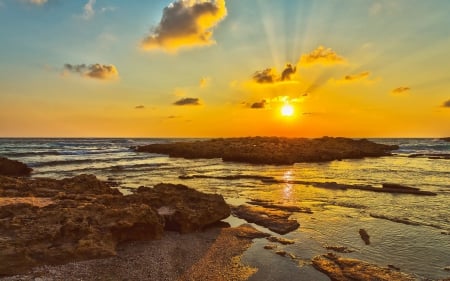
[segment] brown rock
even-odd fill
[[[32,170],[31,168],[30,168],[25,164],[21,162],[15,160],[11,160],[7,158],[4,157],[0,157],[0,175],[11,176],[26,176],[30,174]]]
[[[271,209],[265,208],[258,206],[253,206],[242,205],[233,208],[233,214],[238,217],[244,219],[248,222],[257,224],[265,227],[279,234],[285,234],[292,231],[296,229],[301,225],[295,220],[289,219],[291,213],[289,212]]]
[[[400,281],[412,281],[416,279],[409,275],[388,268],[384,268],[362,261],[354,259],[342,258],[330,253],[329,254],[317,256],[312,259],[313,267],[329,276],[332,281],[364,281],[368,280],[389,281],[393,280]]]
[[[370,237],[366,230],[364,229],[360,229],[359,232],[360,235],[362,240],[364,241],[366,245],[370,245]]]
[[[225,161],[229,161],[260,164],[267,164],[282,165],[291,164],[299,162],[319,162],[337,160],[348,158],[357,158],[383,156],[390,155],[392,150],[398,149],[398,146],[394,146],[378,144],[364,139],[358,140],[343,138],[336,138],[326,137],[315,139],[269,137],[250,137],[246,138],[224,138],[201,141],[153,144],[133,148],[139,152],[144,152],[166,154],[172,157],[182,157],[190,159],[207,158],[221,158]]]
[[[271,237],[267,237],[266,239],[271,242],[279,243],[285,245],[294,244],[295,242],[295,241],[283,238],[282,237],[270,236]]]
[[[228,217],[231,211],[222,196],[217,194],[205,194],[183,185],[165,184],[157,184],[154,188],[140,187],[134,195],[129,196],[129,200],[133,202],[142,202],[154,207],[165,220],[165,228],[168,230],[173,230],[185,233],[200,230],[209,225]]]
[[[57,264],[75,260],[82,260],[110,256],[115,254],[117,244],[125,241],[157,239],[161,236],[165,227],[169,229],[173,227],[182,232],[195,231],[228,216],[231,211],[222,196],[202,193],[181,185],[160,184],[154,188],[141,188],[137,194],[125,196],[115,189],[110,189],[108,185],[91,175],[81,175],[76,177],[62,180],[0,177],[0,196],[12,193],[26,197],[8,197],[8,199],[23,198],[28,200],[7,200],[8,204],[0,205],[0,275],[8,275],[22,273],[37,265],[46,264]],[[14,202],[26,202],[32,197],[46,199],[50,204],[30,204]],[[260,235],[260,232],[245,231],[242,227],[243,234]]]

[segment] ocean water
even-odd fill
[[[114,182],[124,194],[142,185],[149,186],[162,182],[184,184],[202,191],[221,193],[230,204],[241,204],[251,199],[265,199],[312,208],[313,214],[294,213],[293,217],[301,224],[299,229],[284,236],[297,242],[291,245],[277,247],[294,255],[294,259],[279,256],[270,251],[262,249],[268,242],[263,239],[257,241],[243,256],[243,261],[260,269],[250,280],[330,280],[312,268],[310,260],[313,256],[329,252],[324,246],[344,246],[355,252],[338,255],[364,260],[382,266],[393,265],[408,273],[413,274],[420,280],[436,280],[450,277],[450,271],[444,269],[450,267],[450,159],[432,159],[428,156],[419,154],[450,154],[450,143],[435,139],[373,139],[379,143],[400,145],[394,156],[336,161],[324,163],[301,163],[287,166],[255,165],[223,162],[219,159],[191,160],[167,157],[163,155],[134,152],[131,147],[144,144],[179,141],[185,139],[0,139],[0,156],[21,161],[33,168],[32,177],[64,178],[84,173],[96,175],[100,179]],[[358,184],[378,186],[386,182],[408,185],[437,193],[437,196],[422,196],[402,194],[388,194],[357,190],[332,190],[313,187],[310,183],[335,182],[342,184]],[[200,175],[215,177],[234,175],[251,175],[270,176],[280,179],[301,181],[305,184],[292,184],[288,183],[268,184],[255,179],[226,180],[215,178],[180,180],[179,175]],[[365,245],[357,232],[363,227],[370,235],[371,245]],[[231,224],[242,223],[239,219],[229,218]]]

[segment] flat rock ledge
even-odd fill
[[[0,176],[0,275],[11,275],[27,272],[33,267],[45,264],[60,264],[73,261],[115,256],[117,244],[128,241],[150,240],[161,238],[165,229],[175,230],[184,233],[201,230],[211,224],[230,216],[230,209],[221,196],[216,194],[205,194],[182,185],[160,184],[152,188],[140,187],[135,194],[124,196],[117,190],[112,188],[92,175],[82,175],[62,180],[18,178]]]
[[[212,158],[222,158],[223,161],[228,161],[259,164],[288,165],[301,162],[320,162],[347,159],[355,159],[367,157],[378,157],[391,155],[391,151],[398,149],[399,146],[378,144],[365,139],[357,140],[346,138],[323,137],[315,139],[297,138],[265,137],[249,137],[245,138],[220,138],[202,141],[179,142],[159,144],[151,144],[132,148],[139,152],[143,152],[165,154],[171,157],[181,157],[189,159]]]
[[[245,220],[250,223],[254,223],[261,226],[268,228],[270,230],[279,234],[285,234],[297,229],[300,225],[297,221],[289,218],[292,214],[291,212],[258,206],[241,205],[236,207],[232,207],[232,211],[233,215]]]
[[[313,266],[318,270],[324,273],[333,281],[365,281],[369,280],[386,281],[390,281],[394,280],[399,281],[412,281],[417,280],[413,276],[400,272],[390,267],[385,268],[355,259],[343,258],[329,252],[328,254],[317,256],[312,259]]]

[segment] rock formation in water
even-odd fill
[[[256,206],[241,205],[232,209],[233,214],[238,217],[246,220],[247,222],[254,223],[267,228],[276,233],[281,234],[285,234],[290,232],[296,229],[300,226],[297,221],[289,218],[292,214],[291,212]]]
[[[362,261],[354,259],[344,258],[338,256],[334,254],[329,253],[327,254],[314,257],[312,261],[314,267],[318,270],[329,276],[332,281],[351,281],[382,280],[411,281],[417,280],[416,278],[391,268],[385,268]]]
[[[64,263],[70,261],[104,257],[114,255],[117,244],[125,241],[157,239],[163,234],[164,229],[177,230],[181,232],[197,231],[230,215],[230,210],[221,195],[205,194],[181,185],[160,184],[153,188],[140,188],[136,194],[124,196],[117,190],[112,188],[92,175],[82,175],[63,180],[16,178],[0,176],[0,275],[8,275],[22,273],[37,265]]]
[[[7,158],[3,157],[0,157],[0,175],[11,176],[26,176],[30,174],[32,170],[31,168],[30,168],[25,164],[15,160],[11,160]]]
[[[326,137],[314,139],[296,138],[266,137],[248,137],[246,138],[223,138],[200,141],[182,142],[159,144],[152,144],[133,148],[139,152],[144,152],[166,154],[172,157],[181,157],[190,159],[209,158],[221,158],[226,161],[260,164],[286,165],[301,162],[320,162],[345,159],[386,156],[391,155],[392,150],[398,149],[399,146],[378,144],[365,139],[357,140],[346,138],[340,138]]]

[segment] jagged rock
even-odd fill
[[[137,194],[124,196],[117,190],[112,188],[92,175],[82,175],[75,177],[61,180],[0,177],[0,203],[3,196],[14,194],[15,197],[3,197],[12,202],[16,199],[36,198],[36,200],[46,199],[50,203],[39,205],[20,203],[0,204],[0,276],[27,272],[33,266],[44,264],[58,264],[70,261],[104,257],[114,255],[117,244],[125,241],[158,239],[166,228],[170,228],[176,225],[181,232],[195,231],[230,215],[230,210],[220,195],[202,193],[181,185],[160,184],[153,188],[141,188]]]
[[[332,281],[363,281],[370,280],[389,281],[393,280],[400,281],[410,281],[417,280],[413,277],[389,268],[384,268],[362,261],[354,259],[344,258],[328,253],[329,254],[317,256],[312,259],[313,267],[329,276]]]
[[[296,229],[301,225],[295,220],[289,219],[291,213],[284,211],[265,208],[258,206],[239,205],[241,206],[232,208],[233,214],[238,217],[244,219],[248,222],[257,224],[265,227],[279,234],[285,234],[292,231]]]
[[[345,138],[339,138],[325,137],[316,139],[269,137],[249,137],[245,138],[223,138],[201,141],[152,144],[133,148],[139,152],[144,152],[166,154],[172,157],[183,157],[188,159],[209,158],[221,158],[225,161],[242,162],[246,163],[284,165],[302,162],[320,162],[345,159],[356,158],[384,156],[391,155],[392,150],[398,149],[398,146],[378,144],[365,139],[357,140]]]
[[[116,245],[121,242],[131,240],[142,240],[159,238],[163,231],[163,221],[150,206],[133,204],[126,206],[103,205],[97,202],[71,202],[71,205],[67,200],[41,208],[26,204],[7,205],[0,207],[0,233],[2,233],[0,241],[0,275],[21,273],[33,266],[41,264],[56,264],[74,260],[78,260],[103,257],[114,255]]]
[[[11,160],[7,158],[3,157],[0,157],[0,175],[11,176],[25,176],[30,174],[32,170],[31,168],[30,168],[25,164],[21,162],[15,160]]]
[[[168,230],[174,230],[183,233],[201,230],[205,227],[229,216],[231,211],[221,195],[215,194],[205,194],[183,185],[165,184],[157,184],[154,188],[140,187],[135,195],[130,195],[129,198],[134,202],[142,202],[150,205],[159,210],[159,213],[165,218],[165,228]]]

